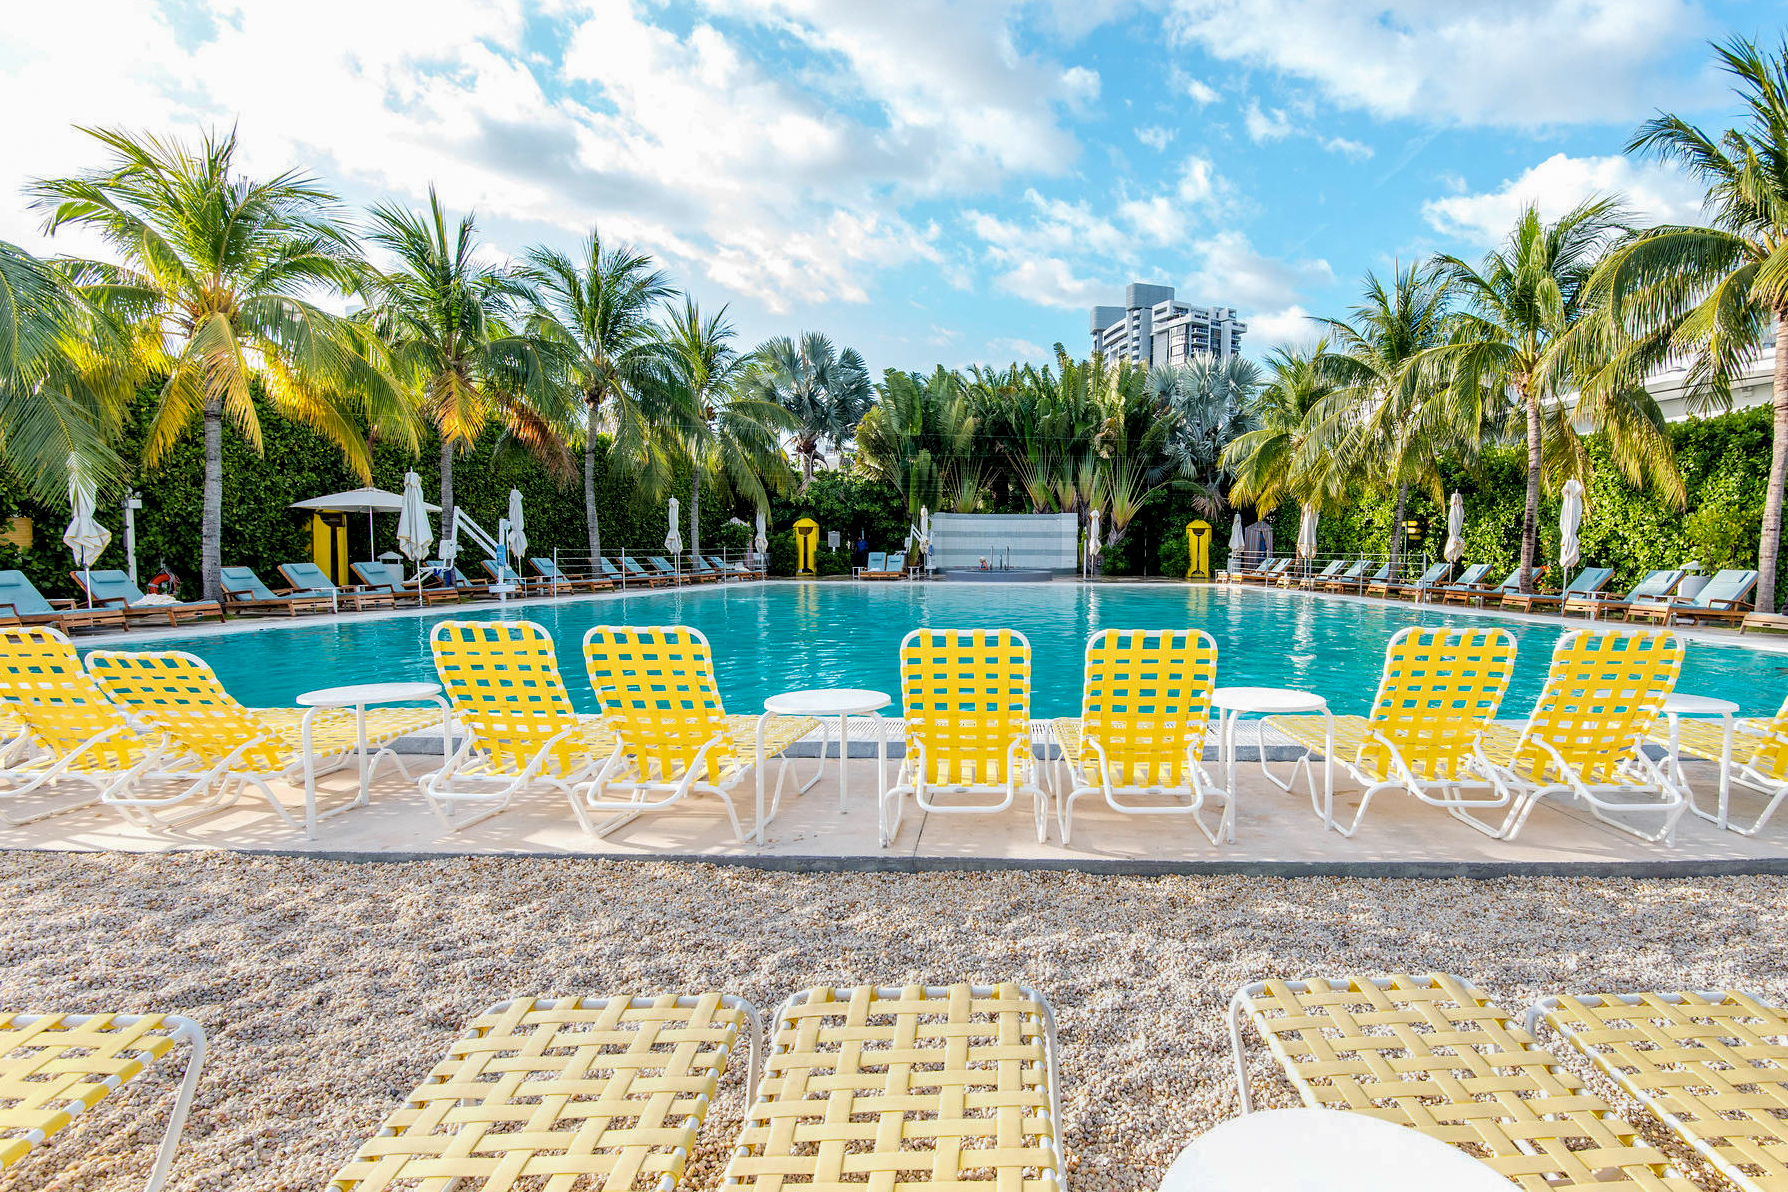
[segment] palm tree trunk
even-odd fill
[[[1526,391],[1524,386],[1523,396],[1525,401],[1527,424],[1527,482],[1522,534],[1519,591],[1530,594],[1534,589],[1533,573],[1537,552],[1537,537],[1542,461],[1542,447],[1540,409],[1537,397]]]
[[[1758,612],[1773,613],[1776,608],[1775,584],[1783,518],[1784,487],[1788,480],[1788,308],[1776,311],[1776,351],[1773,379],[1773,413],[1772,458],[1759,547],[1759,576],[1755,606]]]
[[[587,432],[584,452],[583,491],[589,549],[591,558],[590,566],[594,575],[602,575],[600,529],[596,501],[595,473],[596,455],[596,436],[593,432]]]
[[[800,451],[802,457],[803,477],[801,490],[803,495],[806,493],[813,477],[817,447],[817,443],[811,444],[801,444]]]
[[[1407,510],[1408,486],[1406,482],[1398,486],[1393,525],[1391,530],[1389,558],[1392,579],[1395,581],[1406,534],[1405,525]]]
[[[221,516],[223,495],[222,472],[222,403],[207,401],[203,416],[204,466],[201,527],[201,580],[204,600],[222,600],[220,576],[221,560]]]
[[[700,481],[700,467],[692,465],[691,480],[690,521],[690,544],[689,549],[693,560],[699,560]]]
[[[444,437],[441,447],[440,466],[440,523],[444,535],[451,534],[454,514],[453,483],[454,447],[451,439]]]

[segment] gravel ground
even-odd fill
[[[1047,993],[1061,1027],[1065,1144],[1075,1192],[1152,1188],[1180,1145],[1236,1110],[1223,1012],[1235,987],[1256,976],[1447,970],[1471,977],[1513,1011],[1544,991],[1741,986],[1788,998],[1788,879],[1411,881],[1221,877],[1122,878],[1063,873],[797,875],[698,865],[492,858],[369,865],[208,853],[149,855],[0,853],[0,1005],[20,1009],[181,1011],[203,1023],[213,1046],[170,1189],[316,1189],[434,1063],[467,1018],[504,995],[722,989],[748,996],[766,1011],[790,991],[817,984],[1020,980]],[[156,1075],[115,1099],[0,1179],[0,1189],[139,1189],[171,1100],[172,1078]],[[713,1189],[741,1114],[742,1063],[729,1073],[683,1185]],[[1295,1101],[1254,1049],[1266,1104]]]

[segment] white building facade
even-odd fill
[[[1111,366],[1124,359],[1147,366],[1180,364],[1193,354],[1207,354],[1223,360],[1239,354],[1241,338],[1246,329],[1233,307],[1197,307],[1175,299],[1174,287],[1132,282],[1126,289],[1124,306],[1098,306],[1091,309],[1090,328],[1093,352]]]

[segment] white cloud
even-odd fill
[[[1374,154],[1372,147],[1362,142],[1339,136],[1327,138],[1319,138],[1321,145],[1328,151],[1342,154],[1352,160],[1359,161],[1371,158]]]
[[[1120,202],[1117,209],[1120,219],[1141,238],[1152,245],[1165,246],[1176,244],[1188,234],[1190,223],[1186,206],[1165,195],[1156,195],[1145,199],[1128,199]]]
[[[1088,309],[1113,290],[1114,284],[1095,279],[1076,276],[1068,263],[1058,257],[1031,257],[1017,259],[1011,268],[997,276],[994,283],[998,289],[1039,305],[1061,309]]]
[[[1289,119],[1283,109],[1263,110],[1257,99],[1250,98],[1244,110],[1244,124],[1250,138],[1257,143],[1281,139],[1290,134],[1291,126]]]
[[[1185,83],[1185,89],[1187,96],[1202,106],[1215,102],[1219,97],[1218,92],[1207,84],[1197,78],[1188,78]]]
[[[987,350],[991,360],[1016,360],[1022,362],[1045,362],[1053,360],[1053,351],[1026,339],[1009,337],[998,337],[988,341]]]
[[[1295,347],[1312,345],[1321,338],[1321,331],[1312,321],[1309,313],[1302,305],[1293,304],[1280,310],[1246,315],[1245,320],[1248,330],[1243,341],[1250,355],[1261,356],[1275,347]]]
[[[1536,204],[1543,218],[1556,219],[1587,198],[1622,194],[1638,224],[1693,221],[1700,215],[1703,191],[1673,167],[1616,156],[1573,158],[1560,152],[1488,192],[1455,194],[1426,201],[1421,208],[1428,223],[1438,231],[1484,247],[1501,241],[1509,232],[1523,206]]]
[[[1508,0],[1494,5],[1442,4],[1427,0],[1381,0],[1367,5],[1350,0],[1170,0],[1166,26],[1175,41],[1196,44],[1216,58],[1267,68],[1314,82],[1331,101],[1386,117],[1418,117],[1456,123],[1513,126],[1629,120],[1664,102],[1658,88],[1662,60],[1708,33],[1706,18],[1695,0]]]
[[[1331,285],[1335,279],[1334,270],[1324,258],[1284,260],[1259,253],[1243,233],[1226,230],[1194,245],[1199,267],[1185,282],[1179,296],[1193,302],[1236,306],[1252,327],[1250,311],[1282,309],[1293,305],[1305,289]]]
[[[1148,126],[1135,129],[1135,134],[1138,140],[1145,145],[1157,151],[1164,151],[1174,138],[1175,130],[1157,126]]]

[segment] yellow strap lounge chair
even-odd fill
[[[883,795],[883,847],[897,839],[908,793],[922,811],[941,814],[989,814],[1006,811],[1020,792],[1032,795],[1037,840],[1043,842],[1047,833],[1047,797],[1039,785],[1030,725],[1031,647],[1024,634],[1009,629],[979,630],[914,629],[904,637],[899,652],[907,749],[896,785]],[[998,801],[937,803],[937,795],[990,795]]]
[[[65,782],[92,788],[90,797],[72,800],[59,797],[48,805],[15,815],[0,805],[0,820],[17,825],[105,802],[133,820],[131,788],[165,751],[166,741],[159,735],[144,735],[88,676],[66,635],[48,626],[14,626],[0,629],[0,696],[8,715],[24,733],[9,743],[0,766],[0,803],[18,803],[50,788],[58,797]]]
[[[661,810],[694,793],[712,794],[723,802],[738,841],[748,837],[731,795],[746,776],[756,776],[758,717],[726,714],[715,678],[710,643],[700,631],[682,626],[597,626],[590,628],[582,642],[588,678],[620,742],[620,750],[584,792],[588,810],[611,815],[594,830],[603,836],[647,812]],[[819,726],[815,718],[770,718],[765,723],[763,759],[778,758],[777,792],[765,822],[776,814],[787,773],[786,748]]]
[[[445,826],[458,831],[505,811],[517,793],[534,786],[545,786],[563,793],[583,831],[594,830],[574,784],[591,780],[615,755],[618,742],[603,718],[575,713],[557,665],[554,641],[545,628],[533,621],[446,621],[436,624],[430,637],[435,669],[465,739],[443,768],[423,777],[418,787]],[[477,815],[462,819],[455,817],[460,804],[484,807]]]
[[[368,761],[356,799],[323,812],[316,808],[314,786],[306,783],[307,768],[313,777],[340,769],[357,756],[359,737],[351,710],[318,710],[312,719],[309,754],[303,746],[301,709],[249,709],[230,696],[206,661],[188,653],[95,651],[87,654],[86,667],[106,694],[138,721],[166,735],[173,748],[148,771],[146,778],[174,784],[172,794],[135,797],[130,803],[150,825],[174,828],[233,806],[246,786],[253,786],[281,819],[294,829],[313,834],[316,822],[367,803],[367,781],[381,760],[390,760],[408,777],[398,756],[382,747],[397,738],[443,720],[439,710],[408,708],[367,709],[368,745],[381,751]],[[270,779],[305,789],[305,823],[300,825],[269,785]],[[190,800],[197,802],[196,810],[178,820],[162,821],[155,810]]]
[[[1510,630],[1472,627],[1408,627],[1392,637],[1370,716],[1333,716],[1335,760],[1365,790],[1350,826],[1334,822],[1332,806],[1320,805],[1309,758],[1326,748],[1326,720],[1321,715],[1275,716],[1265,722],[1307,750],[1300,764],[1318,814],[1343,837],[1355,834],[1373,797],[1385,790],[1402,789],[1425,803],[1445,808],[1478,830],[1493,834],[1495,830],[1463,813],[1467,809],[1508,806],[1510,796],[1473,771],[1476,745],[1495,715],[1512,676],[1518,645]],[[1467,789],[1489,792],[1484,797],[1466,797]]]
[[[1230,1029],[1242,1111],[1253,1111],[1242,1034],[1251,1023],[1307,1106],[1361,1112],[1407,1126],[1469,1151],[1527,1192],[1602,1192],[1613,1187],[1659,1192],[1694,1192],[1696,1185],[1670,1169],[1668,1156],[1640,1140],[1634,1127],[1533,1040],[1526,1030],[1470,985],[1454,976],[1433,974],[1251,982],[1238,992],[1230,1005]]]
[[[1669,631],[1576,631],[1563,634],[1556,644],[1546,682],[1526,725],[1493,722],[1482,736],[1475,766],[1513,803],[1501,826],[1486,829],[1502,839],[1514,839],[1539,801],[1553,796],[1581,799],[1595,817],[1624,832],[1652,842],[1668,840],[1688,801],[1685,793],[1669,770],[1650,759],[1642,748],[1680,674],[1684,643]],[[1635,814],[1658,817],[1658,828],[1648,832],[1620,817]]]
[[[512,999],[493,1006],[472,1022],[468,1032],[328,1184],[329,1192],[381,1192],[401,1188],[419,1192],[589,1189],[593,1192],[673,1191],[679,1180],[730,1057],[743,1040],[751,1050],[745,1095],[750,1098],[756,1077],[758,1020],[754,1007],[742,998],[710,992],[697,996]]]
[[[1010,1192],[1062,1192],[1068,1181],[1061,1151],[1060,1088],[1053,1012],[1041,994],[1020,985],[815,989],[792,997],[778,1010],[764,1075],[720,1185],[729,1192],[841,1192],[924,1188]]]
[[[1746,837],[1756,835],[1768,822],[1788,795],[1788,699],[1773,718],[1738,718],[1734,723],[1732,763],[1725,776],[1730,782],[1764,794],[1768,801],[1748,828],[1727,822],[1728,829]],[[1676,744],[1679,752],[1720,766],[1725,755],[1723,726],[1719,720],[1687,717],[1679,717]],[[1678,772],[1673,775],[1682,783],[1690,799],[1690,811],[1704,819],[1718,823],[1719,815],[1704,809],[1694,801],[1694,793]],[[1653,727],[1649,740],[1668,749],[1671,743],[1669,727],[1661,721]]]
[[[145,1192],[159,1192],[165,1183],[179,1145],[205,1055],[205,1034],[192,1019],[170,1014],[0,1014],[0,1173],[11,1168],[111,1095],[138,1079],[182,1041],[189,1046],[189,1056]]]
[[[1788,1187],[1788,1046],[1788,1014],[1750,994],[1736,991],[1654,992],[1543,998],[1529,1010],[1526,1028],[1535,1033],[1541,1023],[1552,1028],[1744,1192],[1779,1192]]]
[[[1131,815],[1187,815],[1213,844],[1233,835],[1233,802],[1200,766],[1217,666],[1217,644],[1208,634],[1197,630],[1102,630],[1087,642],[1081,717],[1056,719],[1051,725],[1071,786],[1057,808],[1063,843],[1070,844],[1075,800],[1101,792],[1112,810]],[[1197,814],[1207,798],[1220,799],[1224,808],[1215,829]]]

